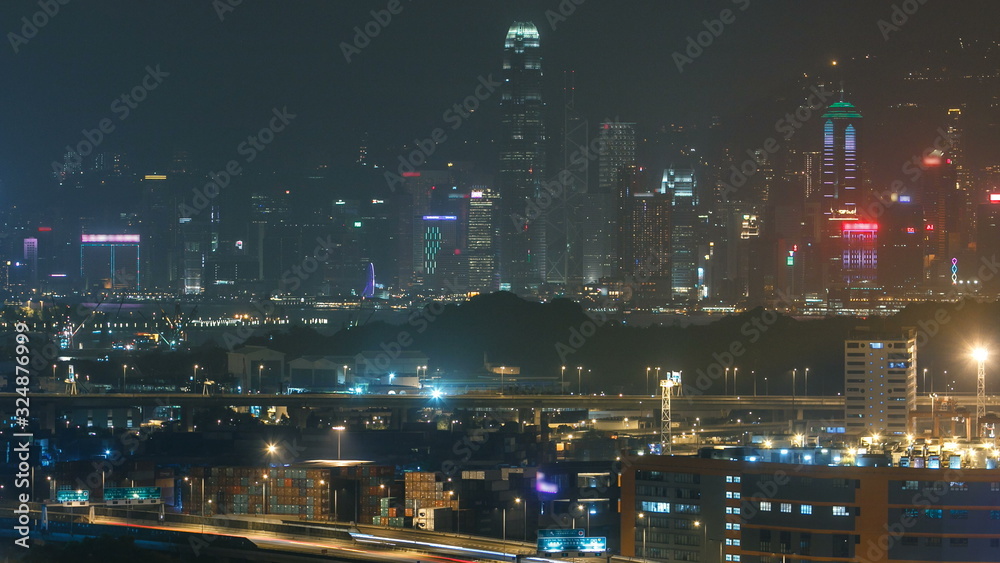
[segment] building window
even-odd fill
[[[760,508],[759,506],[760,511],[771,511],[772,509],[772,503],[769,501],[761,501],[760,504]]]
[[[846,506],[832,506],[832,516],[849,516],[848,509]]]
[[[949,487],[951,491],[967,491],[968,489],[966,482],[950,482]]]
[[[903,516],[913,519],[918,518],[920,513],[919,509],[911,508],[903,509]]]
[[[726,478],[726,482],[729,483],[740,483],[741,481],[741,477],[739,476],[727,476]]]
[[[783,513],[791,513],[791,504],[789,503],[781,503],[780,507],[780,511]]]
[[[806,515],[811,515],[812,513],[812,505],[804,504],[800,506],[800,513]]]
[[[919,481],[904,481],[902,488],[904,490],[919,490]]]
[[[642,510],[646,512],[663,513],[670,513],[670,503],[658,502],[646,501],[642,501]]]
[[[968,547],[968,538],[950,538],[949,543],[951,547]]]
[[[995,520],[1000,520],[1000,510],[991,510],[990,513],[990,519]]]
[[[927,537],[925,543],[925,547],[941,547],[941,537]]]
[[[925,516],[930,519],[942,519],[943,515],[943,509],[926,509],[925,512]]]
[[[904,546],[918,546],[918,538],[913,536],[905,536],[901,538],[901,544]]]
[[[963,510],[953,509],[949,511],[950,514],[950,518],[955,519],[968,519],[968,510]]]

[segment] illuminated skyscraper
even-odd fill
[[[823,159],[821,171],[821,186],[820,194],[832,208],[842,207],[853,208],[857,206],[861,188],[859,146],[859,122],[863,117],[852,104],[842,101],[831,104],[824,116]]]
[[[497,259],[496,244],[497,213],[498,196],[496,192],[487,188],[477,187],[471,190],[467,212],[468,222],[467,229],[466,258],[468,266],[469,289],[472,291],[489,292],[497,289],[496,276]]]
[[[814,291],[842,285],[845,281],[842,262],[846,249],[843,237],[843,221],[857,221],[861,195],[860,123],[862,116],[854,105],[843,100],[830,105],[823,117],[823,148],[819,190],[814,195],[821,216],[816,218],[820,238],[819,242],[821,261],[819,272],[825,287],[813,287]]]
[[[529,22],[514,22],[506,35],[503,68],[503,82],[500,101],[503,129],[501,141],[498,186],[503,207],[501,250],[501,287],[520,293],[527,292],[543,284],[546,264],[544,217],[531,212],[537,208],[543,215],[546,209],[539,209],[536,200],[545,177],[545,148],[546,136],[543,118],[544,104],[542,97],[542,60],[540,54],[540,37],[536,26]]]
[[[853,435],[902,435],[907,433],[907,413],[916,409],[917,338],[915,329],[903,328],[900,332],[886,333],[876,333],[860,329],[853,331],[845,343],[845,418],[847,433]]]
[[[604,204],[604,223],[601,229],[599,244],[601,257],[600,262],[600,274],[597,278],[614,274],[617,266],[617,250],[620,246],[619,231],[623,226],[620,221],[621,212],[630,202],[626,199],[622,201],[620,190],[623,182],[630,182],[635,173],[636,153],[636,128],[635,123],[606,122],[601,124],[599,132],[602,150],[599,157],[598,199]]]
[[[696,210],[698,203],[697,188],[694,170],[670,168],[664,171],[661,192],[671,197],[670,240],[670,250],[672,289],[674,298],[693,300],[697,298],[698,274],[698,262],[697,258],[698,244],[697,227],[698,219]]]

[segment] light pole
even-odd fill
[[[126,390],[126,371],[128,366],[124,363],[122,367],[123,371],[122,390],[124,394]]]
[[[500,395],[503,396],[504,394],[504,388],[505,366],[501,366],[501,380]]]
[[[697,528],[701,528],[703,533],[703,540],[702,545],[703,549],[702,550],[704,554],[707,550],[707,526],[702,526],[702,522],[696,520],[692,524]]]
[[[757,380],[755,372],[755,370],[752,370],[751,374],[753,379],[754,387],[754,397],[758,396],[757,395]]]
[[[809,367],[805,367],[804,380],[804,396],[808,397],[808,383]]]
[[[738,367],[734,367],[733,370],[734,390],[734,396],[738,396],[737,383]]]
[[[766,396],[769,395],[769,388],[768,383],[768,379],[765,375],[764,379],[765,385],[765,394]]]
[[[728,396],[728,379],[730,367],[726,367],[725,369],[724,382],[724,396]]]
[[[590,534],[590,512],[585,505],[579,503],[578,508],[579,510],[586,513],[587,522],[586,529],[586,534],[589,538]]]
[[[564,375],[565,373],[566,367],[564,364],[562,367],[561,365],[560,380],[560,389],[559,394],[563,394],[565,391]]]
[[[263,477],[262,502],[262,517],[267,515],[266,509],[267,507],[267,497],[266,492],[267,480],[269,476],[267,473],[263,473]]]
[[[342,459],[341,454],[341,440],[342,434],[346,427],[344,426],[336,426],[331,429],[337,431],[338,441],[338,447],[337,451],[338,453],[337,460],[339,461]]]
[[[197,372],[199,368],[199,365],[195,364],[193,367],[193,372],[192,379],[190,380],[195,381],[197,378]]]
[[[657,367],[655,368],[656,374],[655,372],[656,378],[656,380],[659,381],[660,379],[660,373],[661,367]]]
[[[577,366],[578,372],[578,395],[582,395],[582,371],[583,367],[581,366]]]
[[[638,517],[644,524],[643,528],[642,543],[642,557],[645,562],[646,559],[646,538],[648,527],[648,522],[645,518],[645,513],[638,513]]]
[[[449,497],[455,497],[456,506],[455,510],[456,518],[456,533],[460,533],[460,522],[461,518],[460,507],[460,499],[454,490],[448,491]]]
[[[505,553],[506,549],[506,525],[507,521],[506,516],[506,506],[502,510],[502,536],[503,540],[502,548],[502,552]]]
[[[260,390],[261,385],[262,387],[262,372],[264,368],[264,364],[262,363],[261,363],[258,368],[258,393]],[[250,386],[252,389],[252,381],[251,379]]]
[[[648,396],[649,392],[649,377],[651,369],[651,367],[647,367],[646,370],[646,381],[645,392]]]
[[[522,504],[522,498],[515,498],[515,503],[523,506],[523,530],[522,541],[527,541],[527,531],[526,533],[527,525],[526,517],[527,503],[526,499]]]
[[[925,393],[928,392],[927,383],[927,378],[928,368],[924,368],[923,371],[923,390]]]

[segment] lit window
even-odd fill
[[[761,501],[760,504],[760,511],[771,511],[772,509],[772,503],[769,501]]]
[[[848,510],[846,506],[832,506],[832,512],[833,516],[849,516]]]
[[[812,513],[812,505],[804,504],[800,506],[800,513],[804,515],[811,515]]]
[[[780,511],[783,513],[791,513],[791,504],[789,503],[781,503],[780,507]]]

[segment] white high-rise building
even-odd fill
[[[916,363],[917,355],[916,332],[913,328],[894,333],[879,333],[862,330],[855,331],[845,343],[845,420],[847,433],[861,436],[882,435],[907,435],[907,413],[916,408]]]

